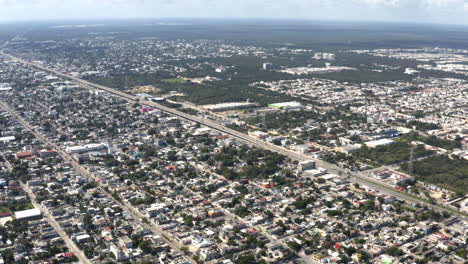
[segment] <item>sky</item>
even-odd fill
[[[468,0],[0,0],[0,22],[9,21],[53,20],[102,19],[145,18],[247,18],[329,20],[352,21],[376,21],[454,24],[468,24]]]

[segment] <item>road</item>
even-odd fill
[[[83,251],[79,249],[76,245],[69,237],[66,233],[61,227],[60,225],[51,214],[49,210],[37,203],[35,194],[32,191],[26,184],[21,183],[20,185],[25,191],[28,195],[33,205],[40,210],[47,221],[54,229],[65,242],[67,246],[75,255],[81,263],[90,264],[92,263],[86,256]]]
[[[158,226],[151,222],[146,222],[142,220],[147,218],[140,212],[127,202],[115,199],[110,192],[107,191],[107,186],[100,181],[98,179],[94,174],[85,167],[81,165],[59,146],[54,143],[47,138],[38,133],[25,121],[20,117],[18,113],[14,110],[5,102],[0,102],[0,105],[7,111],[21,124],[37,138],[43,142],[43,143],[53,147],[65,162],[67,162],[73,166],[75,170],[83,176],[88,178],[97,183],[103,193],[116,204],[120,205],[123,210],[129,214],[138,225],[146,227],[154,233],[160,235],[163,240],[174,250],[179,253],[191,263],[195,264],[197,262],[188,257],[180,249],[184,246],[177,241],[170,239],[172,236],[158,227]]]
[[[217,208],[223,212],[228,218],[234,219],[250,227],[258,230],[262,230],[262,227],[259,225],[252,225],[237,215],[231,212],[227,209],[221,206],[218,203],[214,202],[212,204]],[[285,248],[290,248],[285,242],[291,236],[280,238],[276,238],[265,232],[261,232],[269,241],[272,246],[281,245]],[[208,173],[217,177],[218,178],[224,178],[224,177],[211,170],[205,169],[201,167],[196,165],[195,163],[190,163],[193,167],[202,173]],[[302,252],[297,252],[298,257],[306,263],[320,264],[315,261],[309,256]],[[263,188],[256,183],[251,181],[249,184],[253,185],[258,188],[264,190],[268,192],[274,196],[278,196],[272,190]],[[204,197],[197,193],[187,188],[184,189],[189,192],[190,192],[200,198],[205,199]],[[234,182],[227,180],[227,181],[232,189],[234,186]]]
[[[86,264],[91,264],[91,262],[86,256],[83,251],[79,249],[76,245],[69,237],[52,215],[48,209],[48,208],[44,207],[36,201],[36,195],[32,191],[26,184],[20,183],[20,185],[24,191],[25,191],[35,208],[39,209],[42,213],[46,220],[54,229],[64,241],[71,252],[73,252],[80,262]],[[10,171],[14,169],[9,161],[5,159],[5,164]]]
[[[37,63],[26,61],[20,58],[1,52],[0,54],[22,63],[73,81],[85,88],[105,91],[113,95],[118,96],[130,102],[137,102],[145,106],[151,107],[171,114],[200,124],[226,134],[247,144],[272,151],[286,156],[293,160],[303,161],[306,160],[314,160],[318,166],[326,169],[332,173],[340,175],[350,175],[347,171],[334,165],[291,150],[286,149],[286,148],[265,142],[238,131],[226,127],[214,121],[204,118],[184,113],[175,109],[164,106],[150,101],[142,100],[138,97],[104,86],[92,83],[82,79],[66,74],[55,69],[51,69],[43,66]],[[444,211],[456,215],[465,221],[468,221],[468,215],[436,204],[432,204],[424,200],[415,198],[406,193],[394,190],[394,186],[390,186],[375,179],[366,176],[361,173],[354,173],[349,179],[354,182],[375,188],[382,192],[413,203],[423,204],[428,207],[440,211]]]

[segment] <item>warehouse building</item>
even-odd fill
[[[14,213],[16,219],[22,221],[30,221],[35,220],[42,219],[42,214],[40,210],[36,208],[27,210],[19,211],[18,211]]]
[[[394,143],[396,142],[390,139],[381,139],[379,140],[371,141],[363,143],[368,147],[371,148],[375,148],[379,146],[384,146],[389,145]]]
[[[294,110],[303,109],[304,107],[301,103],[294,101],[290,102],[285,102],[279,103],[269,104],[270,107],[283,110]]]
[[[252,108],[257,106],[257,104],[252,102],[233,102],[229,103],[225,103],[206,105],[204,105],[201,107],[207,110],[216,112],[219,111],[226,111],[240,109]]]
[[[107,150],[107,145],[102,143],[98,144],[89,144],[81,146],[71,146],[66,148],[66,152],[70,154],[82,153],[94,151],[98,151]]]

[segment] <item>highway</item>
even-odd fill
[[[259,140],[241,132],[228,128],[214,121],[204,118],[187,114],[172,108],[161,105],[151,101],[142,100],[138,97],[130,94],[119,91],[115,89],[92,83],[87,81],[61,72],[55,69],[47,68],[37,63],[26,61],[22,59],[2,52],[0,54],[22,63],[73,81],[85,88],[101,90],[120,97],[130,102],[134,102],[139,103],[145,106],[153,108],[200,124],[233,137],[247,144],[272,151],[286,156],[293,160],[303,161],[306,160],[315,160],[316,164],[321,167],[326,169],[331,173],[342,175],[347,175],[351,181],[371,187],[389,195],[395,196],[400,199],[415,203],[423,204],[428,207],[440,211],[445,211],[455,215],[468,222],[468,215],[436,204],[432,204],[424,200],[417,198],[406,193],[395,190],[393,186],[381,182],[376,179],[367,176],[363,173],[355,173],[352,175],[345,170],[334,165],[282,147]]]

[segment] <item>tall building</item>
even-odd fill
[[[115,154],[114,153],[114,151],[113,144],[111,140],[108,140],[107,143],[108,154],[111,155]]]
[[[263,69],[266,70],[271,70],[273,68],[273,64],[271,63],[263,63]]]

